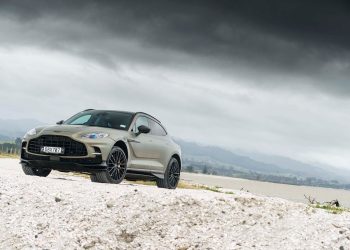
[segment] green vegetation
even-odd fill
[[[223,193],[233,195],[234,193],[235,192],[228,191]]]
[[[219,193],[221,193],[223,192],[216,187],[212,187],[208,186],[200,185],[200,189],[206,190]]]
[[[21,141],[23,141],[19,138],[18,138],[13,142],[6,142],[0,143],[0,158],[18,158],[19,153],[20,155]]]
[[[16,154],[12,154],[2,153],[0,151],[0,158],[11,158],[18,159],[19,157],[20,156]]]
[[[204,166],[203,170],[202,168],[202,173],[204,174],[208,174],[208,170],[207,166]]]
[[[234,193],[230,191],[225,192],[219,189],[222,188],[217,186],[213,187],[198,184],[194,184],[184,181],[180,181],[177,188],[182,189],[190,189],[201,190],[205,190],[219,193],[223,193],[233,195]],[[157,184],[153,181],[146,181],[139,180],[135,181],[129,181],[130,183],[144,185],[154,186]]]
[[[309,203],[309,206],[313,208],[317,208],[326,210],[326,211],[334,214],[338,214],[344,212],[350,212],[350,209],[348,208],[341,207],[341,206],[338,200],[336,199],[329,202],[322,202],[324,203],[319,202],[313,197],[304,195],[305,199],[307,199]]]
[[[337,207],[333,205],[327,204],[321,204],[317,203],[319,204],[312,204],[309,206],[316,208],[323,209],[331,213],[335,214],[339,214],[343,212],[350,212],[350,209],[342,207]]]

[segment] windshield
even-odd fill
[[[113,111],[88,111],[86,112],[82,112],[75,115],[64,122],[63,124],[70,125],[79,125],[92,126],[110,128],[124,130],[128,130],[128,129],[132,120],[133,113]]]

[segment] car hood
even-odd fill
[[[95,131],[97,129],[92,129],[97,127],[91,127],[79,125],[52,125],[54,126],[43,127],[40,132],[41,134],[52,133],[68,133],[73,134],[81,132],[88,132],[92,130],[90,129],[94,130],[94,132],[98,132],[100,131]]]
[[[127,131],[120,130],[108,128],[96,127],[92,126],[74,125],[54,125],[52,126],[43,127],[39,128],[36,128],[37,132],[38,133],[34,136],[36,137],[42,135],[48,135],[46,134],[55,135],[70,136],[75,137],[79,137],[84,134],[96,132],[99,133],[106,133],[110,135],[108,136],[114,139],[127,134]]]

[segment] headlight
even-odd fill
[[[109,135],[106,133],[87,133],[89,134],[85,134],[80,137],[84,138],[95,139],[99,139],[107,137]]]
[[[30,130],[23,136],[25,137],[35,135],[37,134],[37,132],[35,128],[34,128]]]

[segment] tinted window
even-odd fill
[[[64,122],[64,124],[71,125],[81,125],[90,126],[103,127],[123,130],[127,130],[130,125],[132,117],[131,113],[112,111],[90,111],[86,112],[81,112]]]
[[[148,122],[148,119],[146,117],[142,116],[138,117],[135,123],[135,125],[133,131],[136,133],[140,132],[138,131],[138,127],[142,125],[146,126],[150,128],[150,126]]]
[[[161,136],[165,136],[167,133],[166,132],[161,125],[160,125],[156,122],[150,119],[148,119],[150,124],[151,132],[151,134]]]

